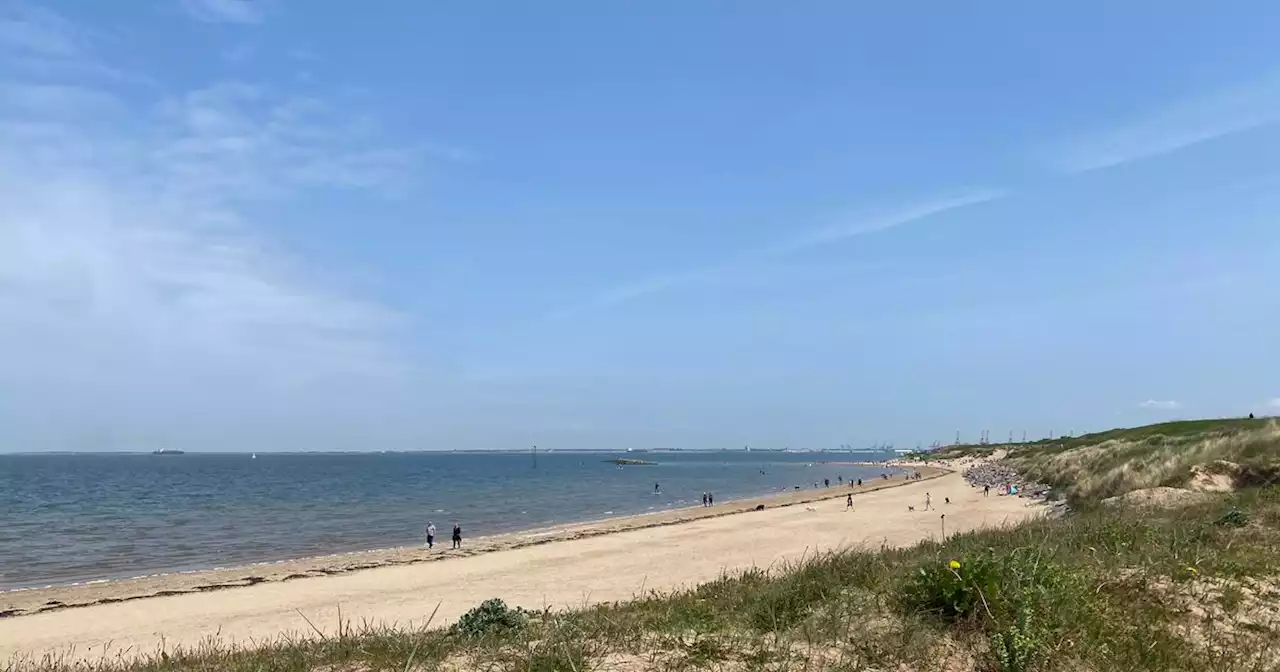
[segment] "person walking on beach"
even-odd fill
[[[984,497],[989,497],[990,486],[988,485],[984,485]]]
[[[434,538],[436,534],[436,527],[432,521],[428,521],[425,531],[426,532],[427,544],[429,549],[433,548],[434,544]]]
[[[702,506],[707,508],[708,504],[708,494],[709,493],[706,492],[702,493]]]
[[[659,492],[660,490],[659,485],[656,481],[655,484],[654,490],[655,494]]]
[[[931,504],[931,494],[926,492],[926,499],[925,510],[932,510],[933,508]]]
[[[707,498],[708,506],[713,506],[714,504],[714,494],[709,492],[707,495]]]
[[[456,549],[460,548],[462,540],[462,529],[459,524],[455,522],[452,529],[452,548]]]
[[[850,493],[847,497],[846,504],[846,509],[852,509],[853,507],[853,501],[852,496]]]
[[[862,487],[863,483],[862,479],[860,477],[857,481],[857,485],[860,489]]]

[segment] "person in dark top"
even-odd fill
[[[709,492],[707,495],[707,498],[708,506],[713,506],[714,504],[714,494]]]
[[[452,548],[456,549],[460,548],[462,540],[462,529],[459,524],[455,522],[452,531]]]
[[[704,492],[703,494],[702,492],[702,506],[707,508],[708,504],[708,493]]]

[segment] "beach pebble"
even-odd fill
[[[1052,487],[1046,484],[1036,482],[1025,478],[1012,468],[999,462],[983,462],[975,465],[965,470],[963,474],[966,481],[977,488],[990,487],[993,491],[1004,492],[1005,485],[1011,485],[1017,488],[1017,496],[1038,500],[1050,499],[1053,493]],[[1069,510],[1065,501],[1054,501],[1051,506],[1051,514],[1058,515],[1065,513]]]

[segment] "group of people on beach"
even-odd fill
[[[459,524],[455,522],[452,529],[452,548],[457,549],[461,547],[462,539],[462,529]],[[425,530],[428,549],[433,549],[436,533],[436,527],[433,522],[429,520]]]
[[[705,492],[702,495],[702,507],[708,507],[713,506],[714,502],[714,497],[713,493]]]

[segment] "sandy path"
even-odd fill
[[[430,563],[382,567],[344,574],[91,606],[0,619],[0,662],[16,655],[40,655],[74,648],[76,658],[94,658],[155,651],[162,646],[193,645],[215,634],[230,642],[259,641],[289,633],[304,634],[311,629],[300,613],[324,631],[336,629],[339,607],[344,620],[420,624],[440,603],[436,624],[447,624],[486,598],[501,597],[511,604],[532,608],[576,606],[594,602],[623,600],[650,589],[665,590],[715,579],[723,572],[753,566],[770,566],[818,551],[861,545],[903,545],[940,535],[940,513],[946,513],[947,533],[1021,521],[1042,511],[1024,499],[983,495],[953,473],[932,479],[859,495],[853,512],[846,511],[843,498],[512,549]],[[922,508],[927,490],[940,512],[907,511],[907,504]]]

